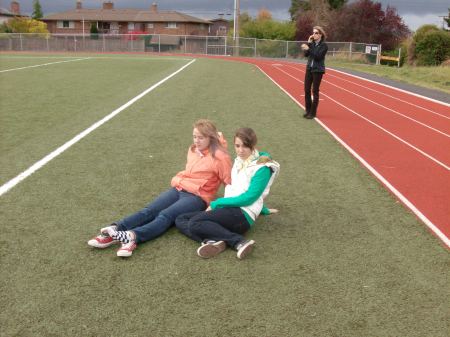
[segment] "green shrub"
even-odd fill
[[[416,41],[416,45],[415,52],[417,60],[418,65],[432,66],[439,65],[448,58],[450,58],[450,33],[442,30],[430,30],[421,35]]]

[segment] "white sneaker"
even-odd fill
[[[251,253],[253,249],[253,244],[254,246],[255,242],[254,240],[247,240],[243,241],[236,246],[237,252],[237,257],[238,259],[242,259],[244,258]]]
[[[88,241],[88,245],[92,247],[99,248],[106,248],[114,244],[118,243],[118,241],[114,240],[108,235],[101,234],[97,236]]]
[[[130,257],[135,249],[137,248],[137,245],[135,241],[133,240],[126,244],[122,244],[118,251],[117,252],[117,256],[122,257]]]
[[[227,244],[223,241],[208,241],[204,243],[197,249],[197,255],[203,258],[211,258],[219,254],[225,250],[227,246],[225,245]]]

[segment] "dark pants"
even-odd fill
[[[324,73],[313,72],[307,69],[305,75],[304,87],[305,97],[305,109],[307,114],[314,116],[316,116],[318,104],[319,104],[319,89],[323,74]],[[313,102],[311,99],[311,86],[312,88],[313,98]]]
[[[229,247],[234,247],[239,243],[246,239],[241,235],[249,230],[250,226],[241,209],[237,207],[232,208],[221,208],[209,211],[183,214],[177,217],[175,221],[176,227],[184,234],[194,240],[200,242],[206,240],[225,241]]]
[[[124,231],[131,230],[135,233],[137,243],[144,242],[156,238],[168,230],[174,223],[177,216],[188,212],[201,211],[206,208],[206,203],[200,197],[185,191],[179,191],[172,187],[158,196],[155,200],[139,211],[115,223],[118,225],[118,230]]]

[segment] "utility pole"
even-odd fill
[[[240,0],[234,0],[234,26],[233,39],[235,43],[234,55],[239,56],[239,27],[240,7]]]

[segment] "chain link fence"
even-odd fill
[[[247,38],[218,37],[214,36],[170,35],[147,35],[129,34],[123,35],[115,34],[66,35],[56,34],[0,34],[0,51],[78,52],[140,52],[194,54],[229,56],[298,59],[304,58],[299,45],[307,41],[290,41]],[[381,53],[381,45],[349,42],[327,42],[329,50],[326,58],[332,58],[364,63],[379,64]]]

